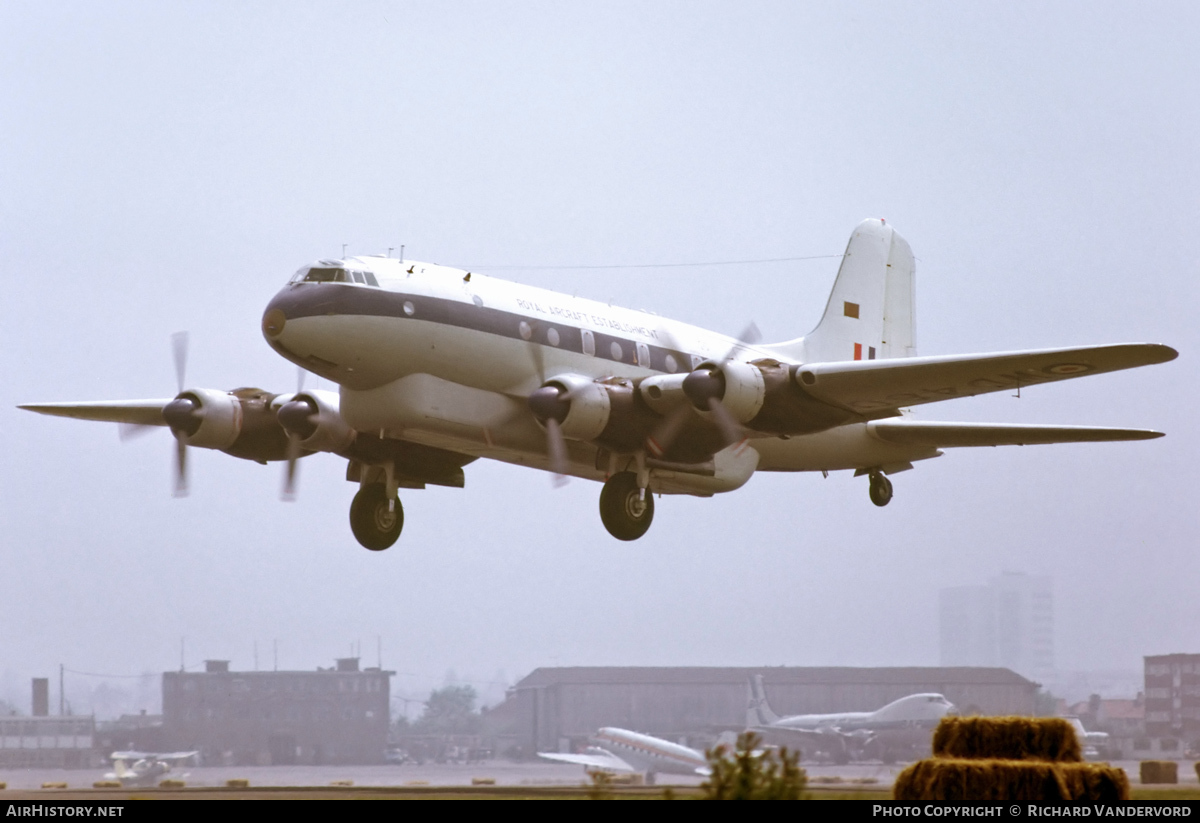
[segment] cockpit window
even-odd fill
[[[307,282],[346,282],[345,270],[340,268],[319,268],[315,267],[310,269],[303,279]]]
[[[303,267],[295,273],[289,282],[293,283],[308,282],[316,282],[325,283],[329,282],[354,283],[379,287],[379,283],[376,277],[372,272],[363,270],[349,270],[339,267],[318,265],[311,267]]]

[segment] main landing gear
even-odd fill
[[[404,520],[402,505],[394,493],[389,503],[386,486],[381,483],[371,483],[363,486],[353,499],[350,511],[350,521],[352,530],[358,542],[366,548],[373,551],[381,551],[388,548],[396,542],[402,529]]]
[[[887,505],[891,501],[893,494],[893,489],[892,484],[889,479],[876,469],[869,473],[869,495],[872,502],[877,506],[882,507]]]
[[[610,534],[618,540],[627,541],[636,540],[645,534],[652,522],[654,511],[653,497],[649,489],[639,485],[637,473],[624,471],[612,476],[604,485],[600,498],[600,511],[602,522]]]

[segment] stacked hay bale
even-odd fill
[[[1105,764],[1083,764],[1079,741],[1072,726],[1061,718],[987,717],[945,717],[940,723],[933,737],[933,757],[910,765],[897,777],[893,793],[894,800],[960,802],[1110,802],[1129,799],[1129,784],[1124,772]]]
[[[1178,784],[1178,764],[1174,761],[1159,761],[1149,760],[1140,762],[1140,783],[1145,784]]]

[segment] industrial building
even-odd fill
[[[49,716],[49,682],[47,678],[34,678],[32,682],[32,716],[20,716],[0,717],[0,768],[79,768],[90,767],[98,763],[95,748],[95,721],[93,716]]]
[[[615,726],[700,746],[710,744],[720,732],[745,728],[749,678],[762,673],[769,704],[779,715],[873,710],[912,693],[934,692],[943,694],[964,713],[1033,715],[1038,684],[1004,668],[938,668],[928,667],[862,668],[574,667],[537,669],[514,686],[502,712],[509,720],[506,730],[520,752],[569,751],[584,744],[591,733],[603,726]]]
[[[390,678],[395,673],[377,668],[359,669],[358,658],[338,659],[336,667],[311,671],[230,671],[228,661],[206,661],[205,672],[168,672],[163,675],[163,736],[168,748],[175,750],[200,750],[202,763],[239,765],[364,764],[383,763],[389,725]]]
[[[1144,657],[1145,699],[1145,732],[1148,737],[1157,739],[1158,749],[1165,757],[1177,752],[1182,753],[1185,747],[1200,745],[1200,654],[1169,654]]]

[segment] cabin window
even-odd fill
[[[366,284],[374,287],[378,287],[379,285],[378,281],[373,273],[368,271],[362,273],[365,278]]]
[[[560,337],[559,332],[554,328],[552,327],[547,330],[547,342],[551,345],[557,347],[560,343]]]
[[[617,361],[623,360],[623,350],[619,342],[613,341],[610,345],[610,354],[612,358]]]
[[[637,343],[636,346],[638,365],[644,368],[649,368],[650,364],[650,354],[648,346],[643,343]]]
[[[593,333],[588,330],[581,330],[582,340],[582,347],[583,353],[591,356],[595,356],[595,342]]]

